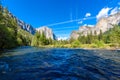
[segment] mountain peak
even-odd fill
[[[48,37],[48,39],[51,38],[53,40],[57,39],[56,38],[51,28],[50,28],[46,26],[42,26],[44,27],[37,28],[36,31],[37,31],[41,34],[44,33],[47,39]]]
[[[78,31],[73,31],[71,34],[71,38],[76,39],[80,36],[77,35],[81,35],[79,34],[84,35],[86,36],[88,33],[89,35],[91,31],[93,35],[96,30],[97,35],[100,34],[100,30],[102,30],[103,33],[109,30],[109,29],[114,27],[114,25],[120,25],[120,12],[119,12],[113,15],[111,15],[107,17],[101,18],[94,27],[85,26],[81,26]]]

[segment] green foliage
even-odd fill
[[[74,40],[76,41],[73,41],[71,45],[73,48],[80,47],[81,45],[81,44],[79,40]]]
[[[26,46],[31,45],[32,41],[33,35],[28,32],[25,31],[20,28],[18,28],[17,41],[19,46]]]
[[[104,46],[104,42],[102,41],[96,40],[95,43],[98,48],[103,48]]]
[[[52,39],[47,39],[45,35],[43,34],[45,33],[42,33],[36,32],[32,40],[32,46],[42,46],[50,44],[52,44]]]
[[[86,38],[83,34],[83,36],[81,36],[77,39],[83,44],[86,44],[87,40],[86,42]]]
[[[111,29],[104,34],[105,37],[104,38],[105,43],[108,43],[113,45],[111,46],[120,47],[120,26],[116,25],[115,26],[115,27]]]
[[[70,39],[69,41],[65,40],[59,40],[61,41],[46,39],[43,33],[41,36],[39,33],[35,33],[37,34],[35,35],[33,41],[34,47],[36,44],[36,46],[40,45],[38,46],[42,45],[46,45],[50,44],[51,45],[55,45],[52,47],[60,47],[65,48],[63,47],[67,47],[71,48],[70,47],[74,48],[81,47],[98,48],[102,48],[107,47],[110,45],[110,47],[119,47],[120,45],[120,28],[119,26],[115,26],[115,27],[111,29],[105,33],[102,33],[102,30],[100,30],[100,34],[98,36],[95,30],[94,34],[93,35],[91,31],[88,35],[87,33],[87,36],[82,35],[77,39],[79,40]]]
[[[0,49],[3,49],[1,50],[15,47],[17,46],[28,45],[32,44],[31,43],[32,35],[29,33],[21,29],[18,25],[16,21],[17,20],[12,17],[7,9],[2,7],[1,5],[0,7]]]
[[[79,36],[78,40],[83,44],[91,44],[91,46],[96,48],[97,46],[99,48],[104,47],[105,44],[110,44],[110,47],[120,47],[120,26],[115,25],[114,28],[112,28],[108,31],[104,33],[103,34],[101,29],[100,32],[100,33],[98,36],[95,30],[94,35],[91,34],[93,33],[87,34],[87,36],[81,35],[83,36]]]
[[[98,35],[98,39],[99,41],[103,39],[103,35],[102,30],[100,30],[100,34]]]
[[[0,49],[9,48],[15,47],[17,44],[16,36],[17,34],[17,25],[15,20],[8,15],[9,14],[7,9],[6,9],[1,6],[0,7],[0,18],[1,16],[0,23]]]

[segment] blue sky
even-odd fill
[[[96,23],[100,18],[108,16],[114,14],[120,10],[120,1],[118,0],[3,0],[2,3],[4,6],[8,7],[9,11],[15,15],[15,16],[29,24],[30,24],[35,28],[37,28],[43,26],[47,26],[53,29],[53,30],[57,37],[61,38],[65,38],[69,36],[72,31],[75,30],[79,29],[79,27],[83,25],[87,25],[92,26],[96,24]]]

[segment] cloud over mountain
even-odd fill
[[[116,7],[112,9],[110,15],[116,14],[119,10],[119,9],[120,8]]]
[[[112,9],[108,7],[101,9],[96,17],[97,19],[98,20],[103,17],[107,17],[109,15],[108,12]]]
[[[120,7],[116,7],[112,8],[106,7],[107,8],[102,8],[99,12],[96,17],[97,19],[98,20],[104,17],[108,17],[109,15],[113,15],[120,11]]]

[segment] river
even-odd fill
[[[2,52],[0,56],[0,80],[120,80],[120,50],[92,50],[78,49],[74,49],[56,48],[38,48],[34,47],[24,46],[25,47],[20,47],[15,49],[9,50],[6,52]]]

